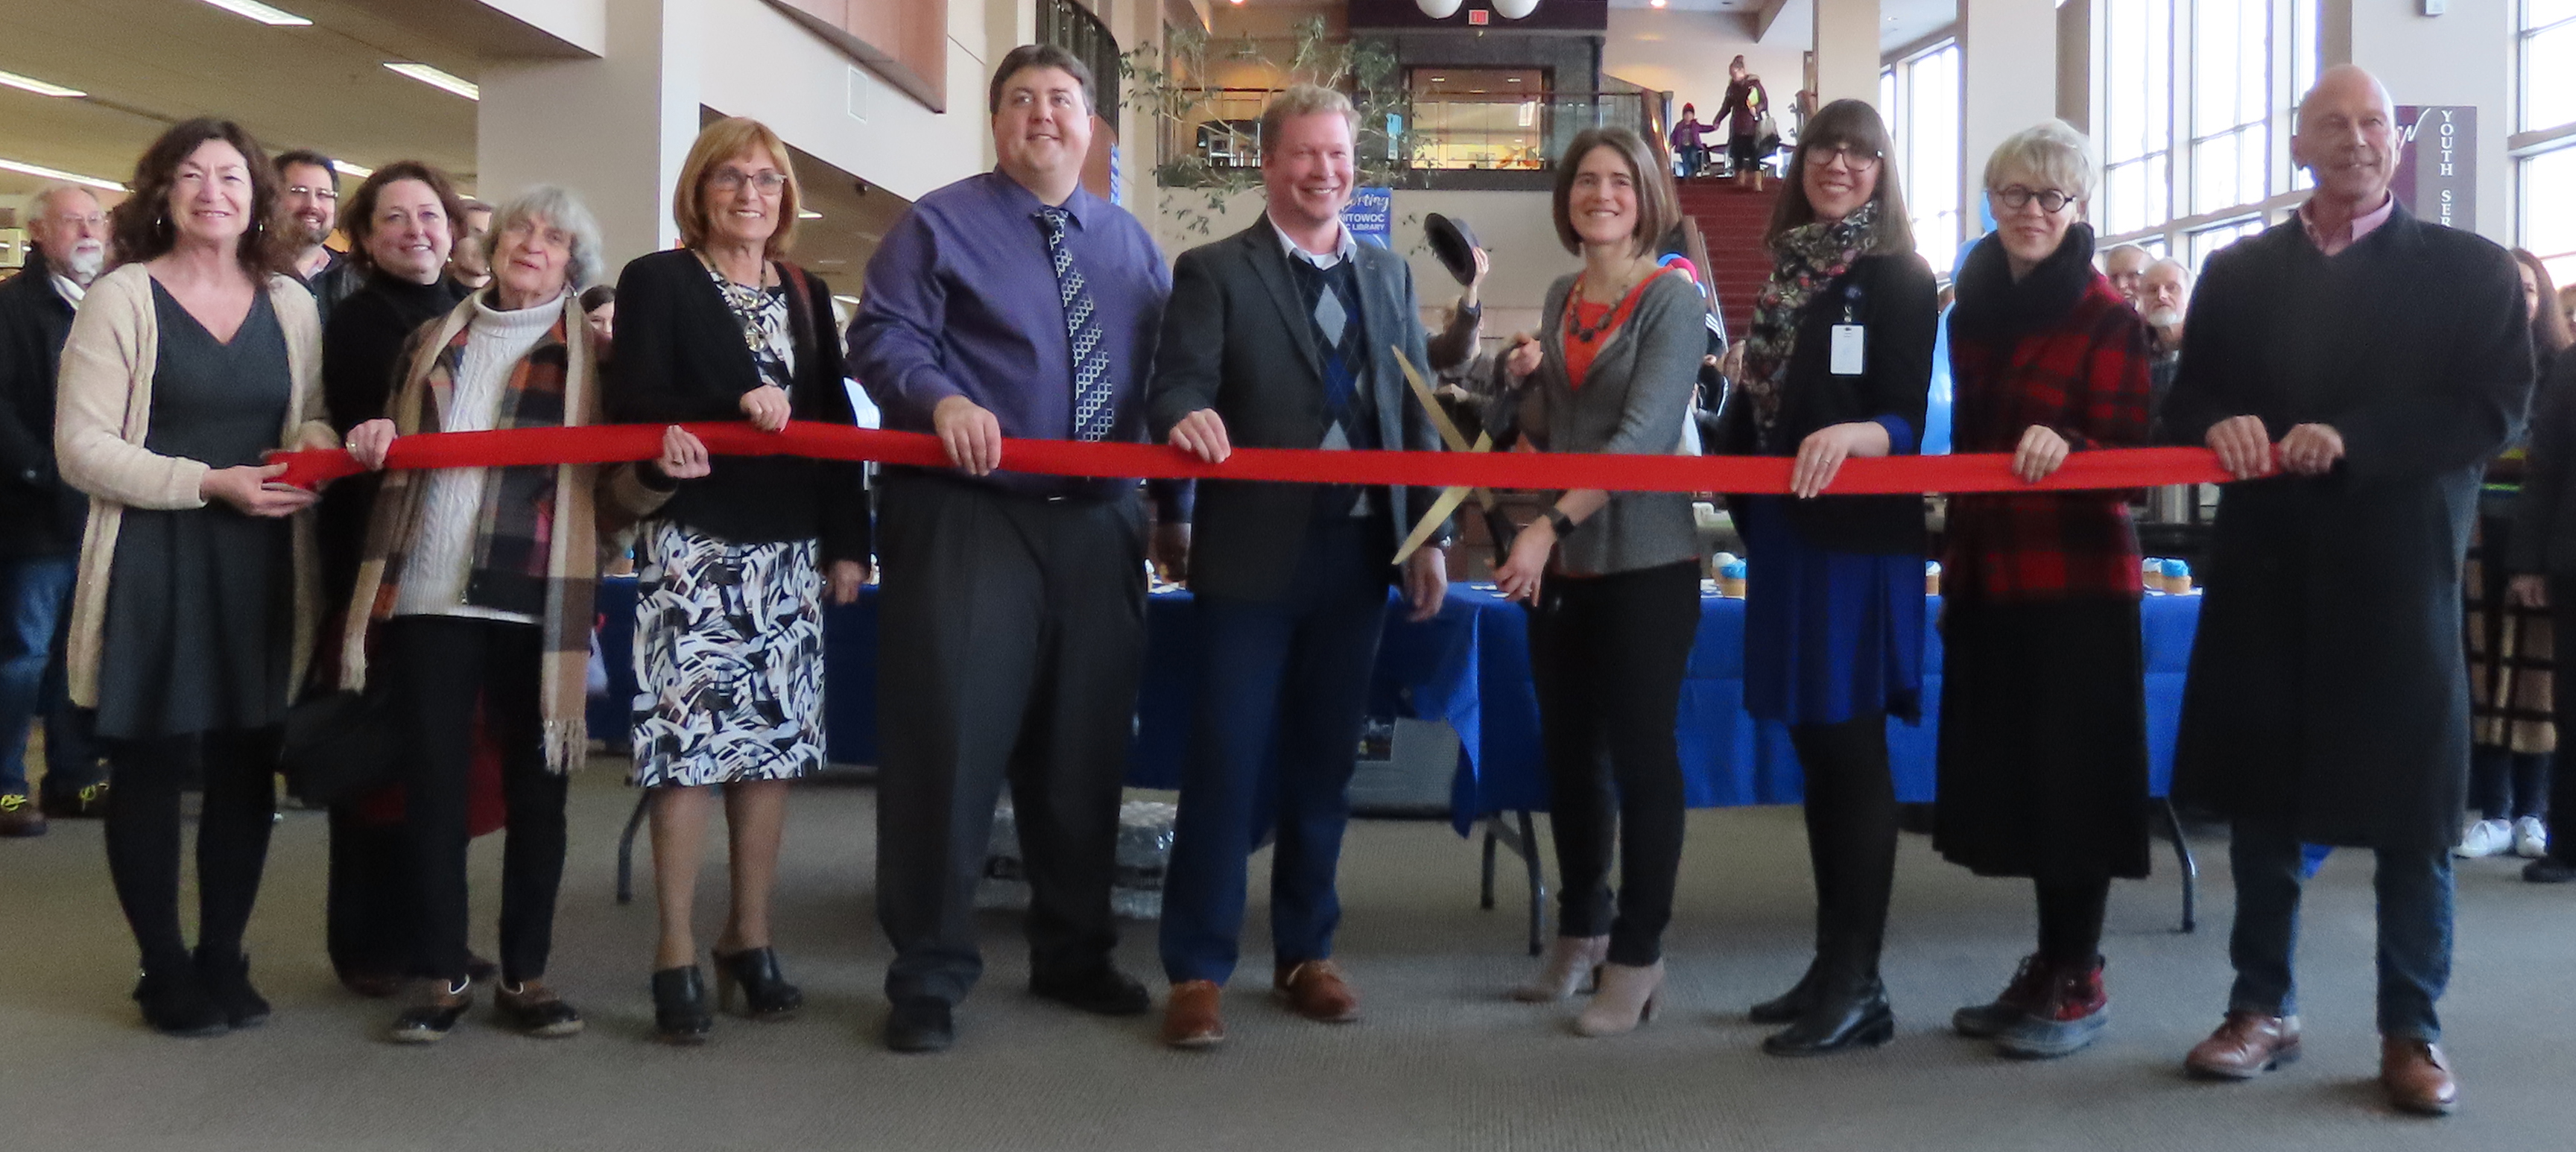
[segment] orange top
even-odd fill
[[[1581,297],[1583,282],[1579,279],[1567,296],[1560,334],[1569,388],[1579,390],[1597,353],[1625,323],[1647,285],[1663,272],[1659,270],[1643,278],[1615,305],[1586,303]]]

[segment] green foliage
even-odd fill
[[[1233,197],[1260,185],[1258,167],[1213,164],[1197,142],[1202,125],[1218,125],[1230,134],[1228,153],[1250,157],[1257,148],[1250,131],[1228,128],[1229,122],[1256,118],[1259,93],[1209,88],[1210,60],[1261,66],[1286,84],[1310,83],[1343,91],[1358,109],[1357,180],[1362,186],[1391,186],[1403,175],[1410,155],[1409,111],[1392,48],[1384,41],[1333,37],[1321,16],[1298,21],[1284,61],[1274,55],[1279,46],[1244,35],[1220,43],[1195,28],[1170,29],[1162,46],[1141,46],[1120,56],[1123,105],[1146,116],[1160,152],[1154,171],[1163,213],[1191,232],[1208,236]]]

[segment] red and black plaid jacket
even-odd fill
[[[2063,436],[2075,451],[2150,444],[2150,357],[2145,323],[2098,273],[2060,324],[2023,334],[2006,345],[1967,338],[1954,327],[1950,347],[1954,393],[1953,450],[1960,453],[2012,453],[2030,426],[2045,425]],[[1988,603],[2116,596],[2134,599],[2142,594],[2140,550],[2127,508],[2130,492],[2107,491],[2057,494],[1963,494],[1950,497],[1943,592]]]

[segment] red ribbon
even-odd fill
[[[1786,493],[1793,461],[1786,457],[1702,456],[1511,452],[1493,453],[1237,448],[1223,464],[1210,465],[1165,445],[1017,439],[1005,441],[1000,459],[1010,471],[1081,477],[1179,478],[1544,490],[1585,488],[1630,491]],[[1846,462],[1828,491],[1841,495],[2126,489],[2232,480],[2205,447],[2077,451],[2050,477],[2033,485],[2012,474],[2009,453],[1855,458]],[[618,463],[659,457],[664,425],[612,426],[411,435],[393,441],[386,467],[400,469]],[[766,434],[742,422],[685,424],[715,456],[789,456],[944,468],[947,453],[934,435],[802,422]],[[272,453],[271,461],[290,465],[281,481],[304,488],[364,471],[344,449]]]

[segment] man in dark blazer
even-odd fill
[[[27,231],[36,248],[21,271],[0,286],[0,837],[41,835],[48,817],[103,817],[106,787],[99,759],[67,698],[62,664],[66,621],[88,500],[58,477],[52,446],[58,363],[82,293],[103,268],[107,228],[96,195],[78,186],[58,183],[30,197]],[[39,799],[30,798],[23,757],[29,727],[39,715],[44,722],[47,769]]]
[[[1329,1023],[1356,1019],[1357,999],[1330,958],[1339,909],[1334,884],[1366,698],[1401,539],[1432,501],[1432,490],[1379,487],[1200,481],[1190,570],[1201,640],[1197,706],[1163,904],[1161,950],[1172,989],[1163,1038],[1176,1047],[1205,1047],[1223,1039],[1219,999],[1234,966],[1246,900],[1247,860],[1260,822],[1276,820],[1271,899],[1275,989],[1298,1014]],[[1340,93],[1300,84],[1274,99],[1261,120],[1267,211],[1252,228],[1179,257],[1147,403],[1153,434],[1210,462],[1222,462],[1232,447],[1437,449],[1437,434],[1407,385],[1398,355],[1427,374],[1426,342],[1408,263],[1385,248],[1357,243],[1339,221],[1353,190],[1357,114]],[[1416,620],[1437,612],[1446,590],[1444,529],[1401,568],[1401,581]]]
[[[2434,1009],[2450,975],[2453,845],[2464,814],[2470,719],[2461,635],[2461,567],[2485,463],[2518,434],[2534,371],[2515,262],[2493,242],[2416,219],[2390,196],[2397,132],[2387,91],[2364,70],[2331,68],[2302,103],[2292,150],[2317,187],[2296,218],[2214,255],[2190,304],[2179,371],[2162,415],[2170,439],[2210,446],[2233,476],[2218,516],[2177,748],[2175,797],[2229,816],[2237,904],[2230,953],[2237,975],[2225,1022],[2186,1062],[2200,1076],[2247,1080],[2297,1056],[2300,1041],[2292,973],[2303,842],[2375,849],[2382,1085],[2395,1107],[2446,1114],[2457,1100]]]

